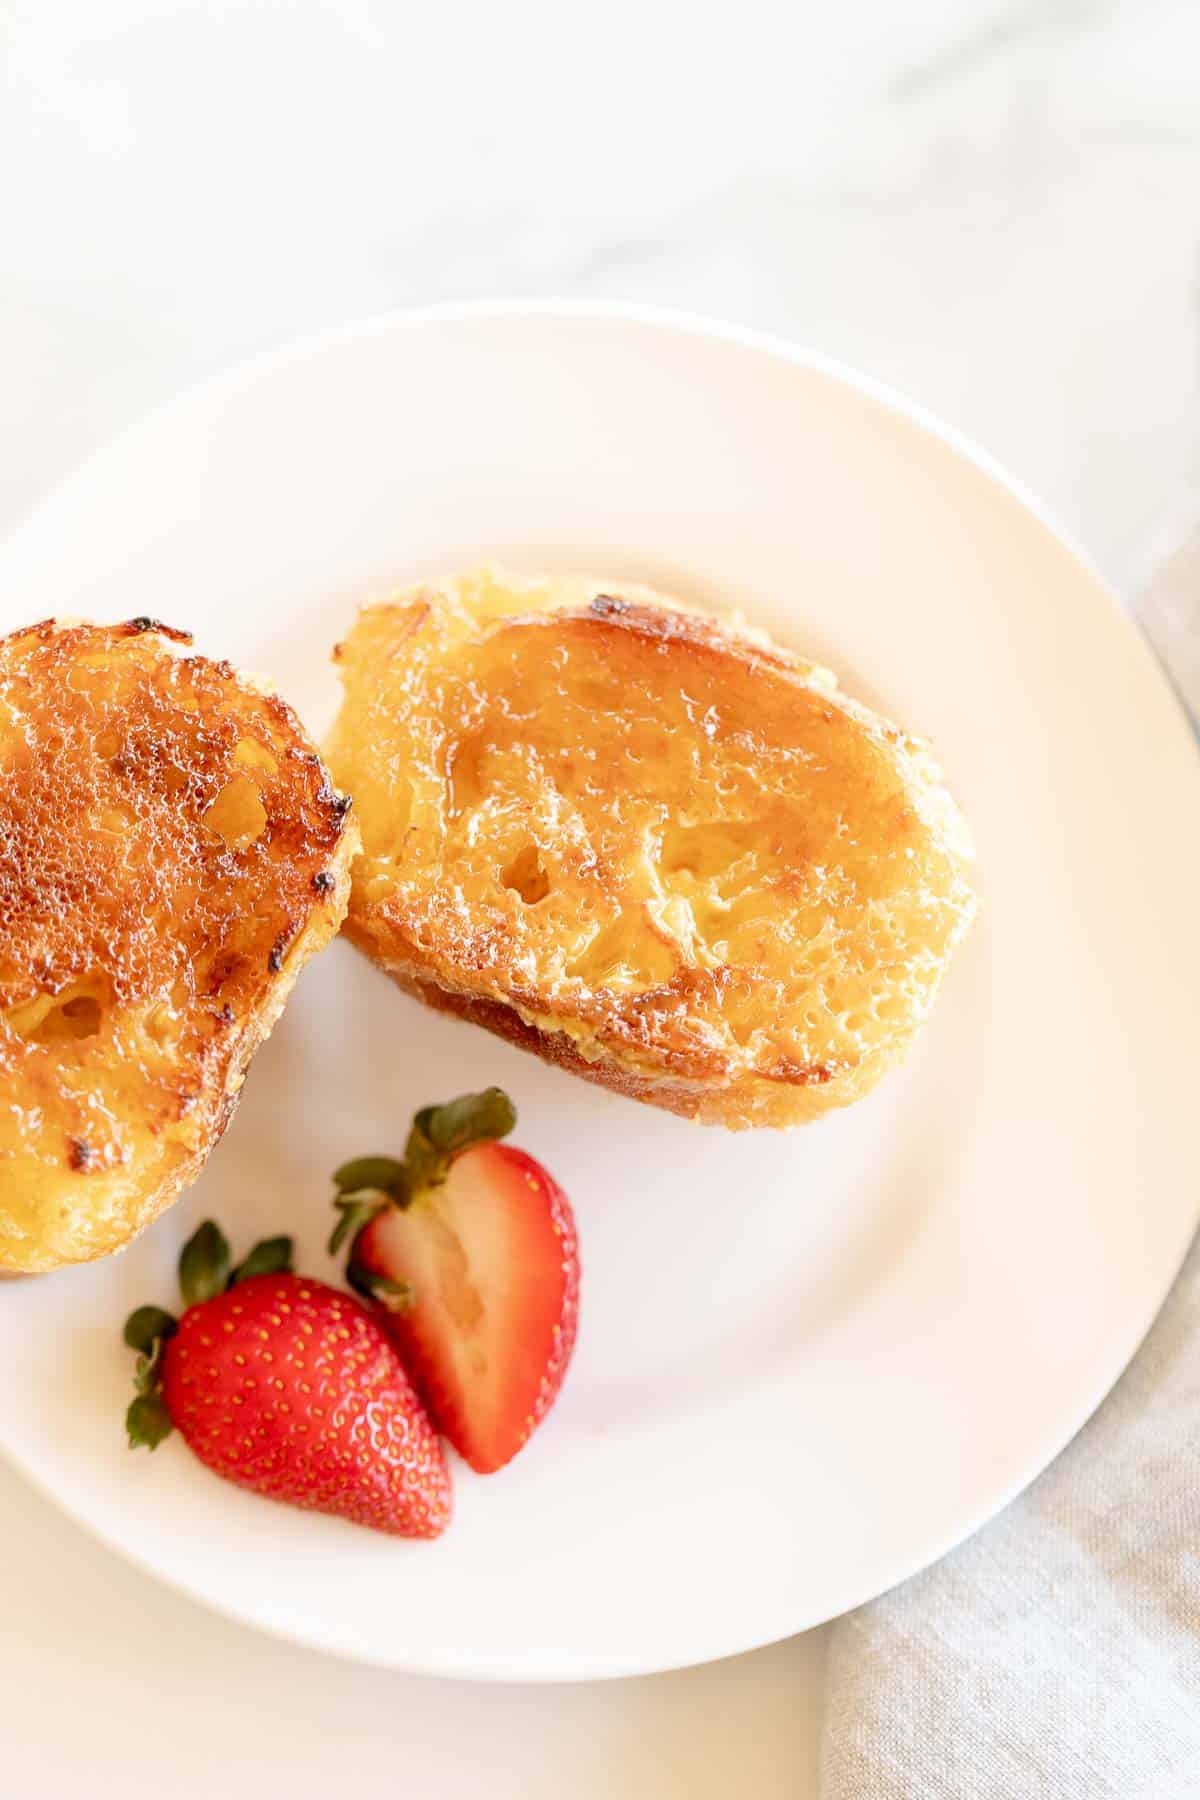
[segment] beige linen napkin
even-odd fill
[[[1106,1404],[1055,1464],[992,1524],[938,1566],[836,1623],[831,1641],[822,1760],[822,1800],[1200,1800],[1200,1239],[1150,1335]],[[1200,721],[1200,534],[1198,528],[1155,574],[1140,608],[1141,619],[1195,720]],[[1183,1177],[1200,1183],[1200,1163]],[[1200,831],[1200,817],[1179,827]]]

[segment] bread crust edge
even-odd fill
[[[427,968],[389,958],[374,935],[364,930],[350,914],[343,927],[343,936],[403,992],[436,1012],[483,1029],[560,1070],[627,1098],[667,1111],[690,1122],[736,1131],[763,1127],[785,1129],[811,1121],[851,1103],[873,1088],[885,1069],[902,1060],[909,1041],[895,1046],[893,1054],[847,1066],[819,1077],[798,1070],[795,1081],[745,1068],[725,1080],[689,1080],[671,1071],[656,1072],[633,1066],[593,1036],[579,1041],[564,1029],[546,1031],[505,998],[454,988],[436,979]],[[577,1042],[586,1041],[593,1054],[583,1055]]]

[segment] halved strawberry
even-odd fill
[[[334,1234],[333,1250],[355,1229],[346,1276],[374,1304],[434,1422],[470,1465],[482,1474],[500,1469],[519,1451],[559,1393],[576,1338],[580,1262],[574,1218],[563,1190],[535,1159],[496,1140],[511,1131],[516,1115],[506,1096],[496,1089],[417,1114],[402,1164],[386,1158],[362,1158],[337,1172],[342,1220]]]

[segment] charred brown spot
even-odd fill
[[[95,1149],[85,1140],[70,1135],[67,1139],[67,1157],[70,1168],[76,1173],[86,1173],[94,1167],[98,1159]]]
[[[153,632],[183,644],[191,644],[193,635],[188,631],[167,625],[162,621],[147,615],[140,615],[127,621],[122,630],[129,635],[137,635]]]
[[[336,878],[330,870],[318,871],[313,877],[312,884],[314,891],[320,894],[327,894],[333,891],[336,885]]]
[[[353,804],[352,797],[348,794],[339,794],[334,788],[328,772],[320,763],[320,758],[313,758],[320,770],[320,786],[318,790],[318,799],[329,808],[335,825],[340,826]]]
[[[268,968],[272,974],[278,974],[282,968],[285,957],[295,934],[293,930],[289,928],[278,936],[272,946],[268,956]]]

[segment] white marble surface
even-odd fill
[[[588,11],[543,0],[421,8],[364,0],[7,0],[0,13],[0,529],[83,454],[144,410],[229,360],[310,329],[412,301],[493,293],[566,293],[653,300],[771,328],[864,367],[969,433],[1041,495],[1120,589],[1137,579],[1194,472],[1200,195],[1200,18],[1191,0],[852,0],[838,8],[745,0],[733,11],[626,0]],[[250,1635],[164,1592],[109,1557],[0,1470],[5,1629],[0,1634],[0,1736],[8,1792],[39,1800],[82,1778],[98,1800],[168,1767],[179,1800],[223,1792],[323,1795],[338,1772],[438,1796],[703,1796],[743,1791],[765,1800],[813,1793],[823,1634],[703,1671],[578,1690],[474,1689],[363,1671]]]

